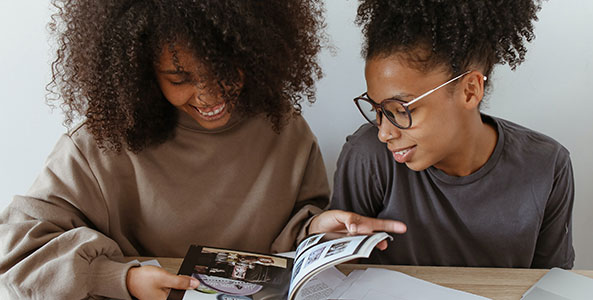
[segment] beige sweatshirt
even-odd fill
[[[0,216],[0,299],[80,299],[90,297],[130,298],[124,281],[130,265],[123,263],[123,256],[183,257],[191,243],[261,252],[287,251],[294,247],[295,239],[304,235],[304,225],[311,215],[319,212],[328,203],[329,189],[324,166],[316,139],[302,117],[293,118],[279,134],[273,131],[268,121],[260,117],[244,120],[233,118],[223,129],[206,130],[182,111],[174,138],[160,145],[144,150],[137,155],[123,151],[119,154],[100,150],[83,125],[61,138],[48,158],[44,169],[25,196],[16,196]]]

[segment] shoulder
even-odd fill
[[[513,122],[499,118],[495,118],[493,117],[500,126],[500,128],[504,131],[506,144],[512,147],[520,147],[526,151],[534,151],[552,153],[561,153],[568,155],[569,153],[567,149],[557,141],[551,137]],[[526,146],[538,146],[536,147],[524,147]]]
[[[366,153],[372,155],[383,154],[388,152],[385,144],[380,141],[377,136],[378,130],[376,127],[369,124],[363,124],[352,134],[346,137],[346,141],[343,148],[343,151],[346,150],[352,151],[358,153]]]
[[[254,125],[248,127],[251,127],[251,134],[261,135],[265,136],[269,139],[284,143],[297,144],[306,144],[317,143],[317,140],[309,125],[302,115],[293,115],[287,116],[279,130],[274,130],[271,122],[263,115],[259,115],[248,121]]]
[[[314,138],[315,137],[310,127],[307,122],[303,117],[304,116],[300,115],[295,115],[290,117],[287,121],[286,125],[280,129],[280,133],[297,135],[301,135],[305,137]]]
[[[557,166],[563,166],[570,163],[570,154],[567,148],[551,137],[539,132],[507,120],[492,117],[499,126],[504,135],[504,146],[505,152],[511,154],[524,160],[534,161],[535,164],[548,165],[546,162],[554,163]]]
[[[342,148],[338,163],[340,165],[351,164],[355,164],[363,166],[366,169],[377,171],[379,169],[390,169],[394,167],[395,162],[385,144],[380,141],[377,136],[378,132],[377,128],[369,124],[363,124],[352,134],[346,137],[346,141]]]
[[[70,141],[77,149],[83,153],[87,153],[92,152],[96,149],[98,149],[98,146],[94,137],[89,131],[84,121],[71,128],[66,135],[65,138],[69,139]]]
[[[78,152],[76,154],[85,157],[91,165],[93,162],[100,163],[104,163],[117,157],[127,156],[131,154],[124,146],[119,153],[104,148],[100,148],[93,134],[89,130],[85,122],[84,121],[79,124],[71,128],[63,137],[64,142],[71,144],[72,151]]]
[[[87,132],[83,123],[70,129],[60,137],[54,146],[53,149],[46,159],[45,167],[51,170],[55,174],[63,174],[57,176],[71,176],[72,172],[79,172],[86,169],[96,163],[100,163],[102,154],[98,148],[91,134]],[[79,176],[84,173],[77,173]]]

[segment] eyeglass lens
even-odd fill
[[[393,123],[400,127],[405,128],[410,127],[410,118],[407,112],[405,107],[401,103],[397,101],[393,101],[385,100],[383,104],[385,116]],[[356,102],[359,109],[365,118],[371,123],[376,126],[380,124],[381,112],[374,108],[374,107],[368,100],[364,99],[359,99]],[[379,122],[376,121],[379,119]]]

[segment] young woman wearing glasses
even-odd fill
[[[494,65],[508,63],[513,69],[522,62],[526,51],[524,43],[533,39],[533,22],[540,7],[539,1],[403,1],[363,0],[358,10],[357,23],[362,26],[366,40],[365,47],[367,91],[353,101],[368,122],[347,139],[338,162],[331,208],[348,210],[367,216],[398,220],[407,224],[408,232],[396,238],[394,244],[384,251],[374,253],[369,262],[385,264],[546,268],[553,267],[572,268],[574,259],[571,232],[572,211],[574,194],[572,169],[568,150],[551,138],[511,122],[481,113],[480,108]]]

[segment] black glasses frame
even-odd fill
[[[370,123],[375,126],[380,126],[384,115],[393,125],[401,129],[409,129],[412,125],[412,121],[411,114],[409,110],[406,102],[400,100],[394,99],[387,99],[381,102],[382,103],[377,103],[369,97],[366,92],[358,97],[354,98],[355,104],[360,112],[366,120]],[[403,126],[399,124],[395,121],[395,116],[389,111],[385,109],[384,105],[390,103],[396,103],[400,105],[405,111],[407,116],[408,122],[408,126]],[[359,101],[364,101],[370,104],[377,112],[377,118],[375,121],[368,118],[363,109],[359,103]]]

